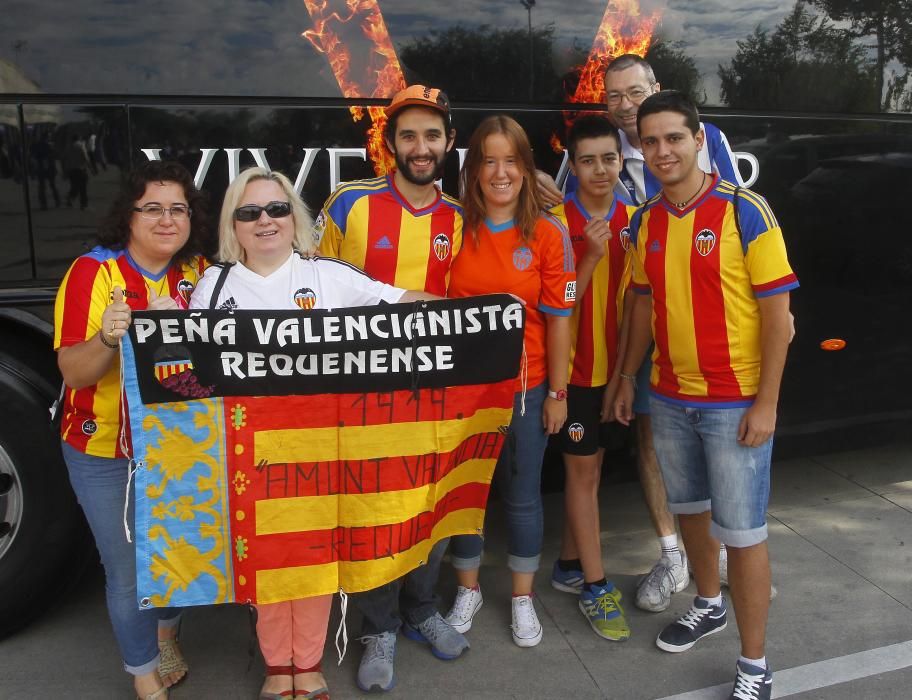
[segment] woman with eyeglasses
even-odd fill
[[[537,191],[532,151],[526,133],[515,120],[500,114],[484,119],[471,136],[461,177],[465,227],[464,245],[452,267],[448,296],[457,297],[507,292],[524,300],[526,311],[523,361],[517,383],[509,437],[495,467],[495,476],[504,505],[508,527],[508,562],[512,583],[512,638],[519,647],[533,647],[541,641],[542,629],[533,604],[533,577],[539,566],[543,537],[543,511],[540,490],[541,469],[548,436],[559,431],[567,418],[566,389],[568,384],[571,312],[575,302],[575,262],[567,230],[552,215],[544,214]],[[457,597],[445,620],[461,633],[468,632],[483,600],[478,582],[484,541],[477,535],[452,536],[449,550],[458,581]]]
[[[271,309],[308,310],[427,300],[438,298],[423,292],[406,291],[377,281],[345,262],[313,255],[316,247],[311,216],[286,176],[257,167],[242,172],[227,189],[220,218],[218,263],[209,268],[192,295],[190,308]],[[299,699],[328,700],[330,695],[320,669],[332,598],[331,594],[283,602],[257,605],[257,634],[266,666],[266,678],[260,694],[261,700]]]
[[[177,644],[179,610],[162,608],[139,611],[137,601],[134,545],[127,540],[125,520],[132,521],[132,492],[125,519],[125,502],[129,473],[128,450],[122,434],[119,343],[129,328],[132,310],[185,308],[205,265],[199,253],[208,230],[202,196],[188,171],[177,163],[154,161],[140,166],[128,176],[101,229],[98,246],[72,263],[58,291],[55,310],[55,343],[59,367],[66,386],[62,423],[62,449],[72,485],[92,531],[105,569],[107,607],[126,671],[132,675],[137,696],[146,700],[161,700],[188,671]]]

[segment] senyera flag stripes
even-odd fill
[[[123,349],[124,385],[135,466],[135,526],[139,606],[182,606],[229,602],[275,602],[338,591],[354,592],[376,588],[422,564],[435,542],[452,535],[480,532],[494,465],[505,440],[522,350],[524,311],[512,296],[498,295],[465,299],[324,311],[261,311],[137,312]]]

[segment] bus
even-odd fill
[[[4,253],[0,258],[0,635],[10,634],[47,608],[93,559],[91,542],[69,486],[54,418],[62,387],[52,343],[53,300],[60,280],[73,259],[93,247],[95,232],[127,169],[145,159],[174,159],[187,166],[217,212],[225,187],[242,168],[256,164],[286,173],[314,212],[339,182],[373,176],[389,166],[382,139],[382,105],[397,89],[416,82],[443,88],[453,103],[458,155],[449,159],[441,186],[456,196],[459,165],[472,128],[491,112],[510,113],[529,131],[539,168],[557,177],[565,175],[564,128],[579,112],[603,110],[601,74],[607,59],[626,52],[646,54],[662,86],[683,89],[698,99],[704,119],[722,128],[738,158],[743,181],[767,197],[780,220],[801,285],[791,299],[797,327],[781,392],[777,458],[851,449],[903,438],[912,419],[912,324],[912,245],[904,199],[912,189],[912,107],[901,43],[912,35],[901,17],[884,37],[857,36],[866,17],[829,17],[806,3],[731,1],[721,17],[706,0],[585,0],[568,12],[563,4],[533,1],[448,3],[380,0],[194,4],[166,0],[156,3],[88,1],[53,5],[13,2],[0,19],[0,233]]]

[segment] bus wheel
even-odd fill
[[[59,435],[51,422],[48,409],[54,397],[48,397],[47,382],[19,361],[0,352],[0,638],[12,633],[52,607],[79,577],[88,563],[94,559],[87,527],[71,489],[60,449]]]

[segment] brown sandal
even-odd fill
[[[328,687],[324,686],[311,691],[295,688],[293,700],[330,700],[330,695]],[[292,668],[295,675],[303,673],[322,673],[321,663],[319,660],[314,666],[307,668],[299,668],[293,665]]]
[[[174,687],[183,681],[187,676],[189,668],[183,656],[177,643],[177,638],[170,638],[168,639],[160,639],[158,642],[160,653],[160,657],[158,669],[159,675],[163,682],[167,684],[167,678],[170,674],[177,673],[183,673],[183,676],[167,687]]]
[[[261,690],[258,700],[284,700],[288,698],[294,699],[294,690],[290,689],[279,693],[266,692]],[[266,665],[266,677],[270,676],[285,675],[293,677],[295,670],[294,666],[272,666]]]

